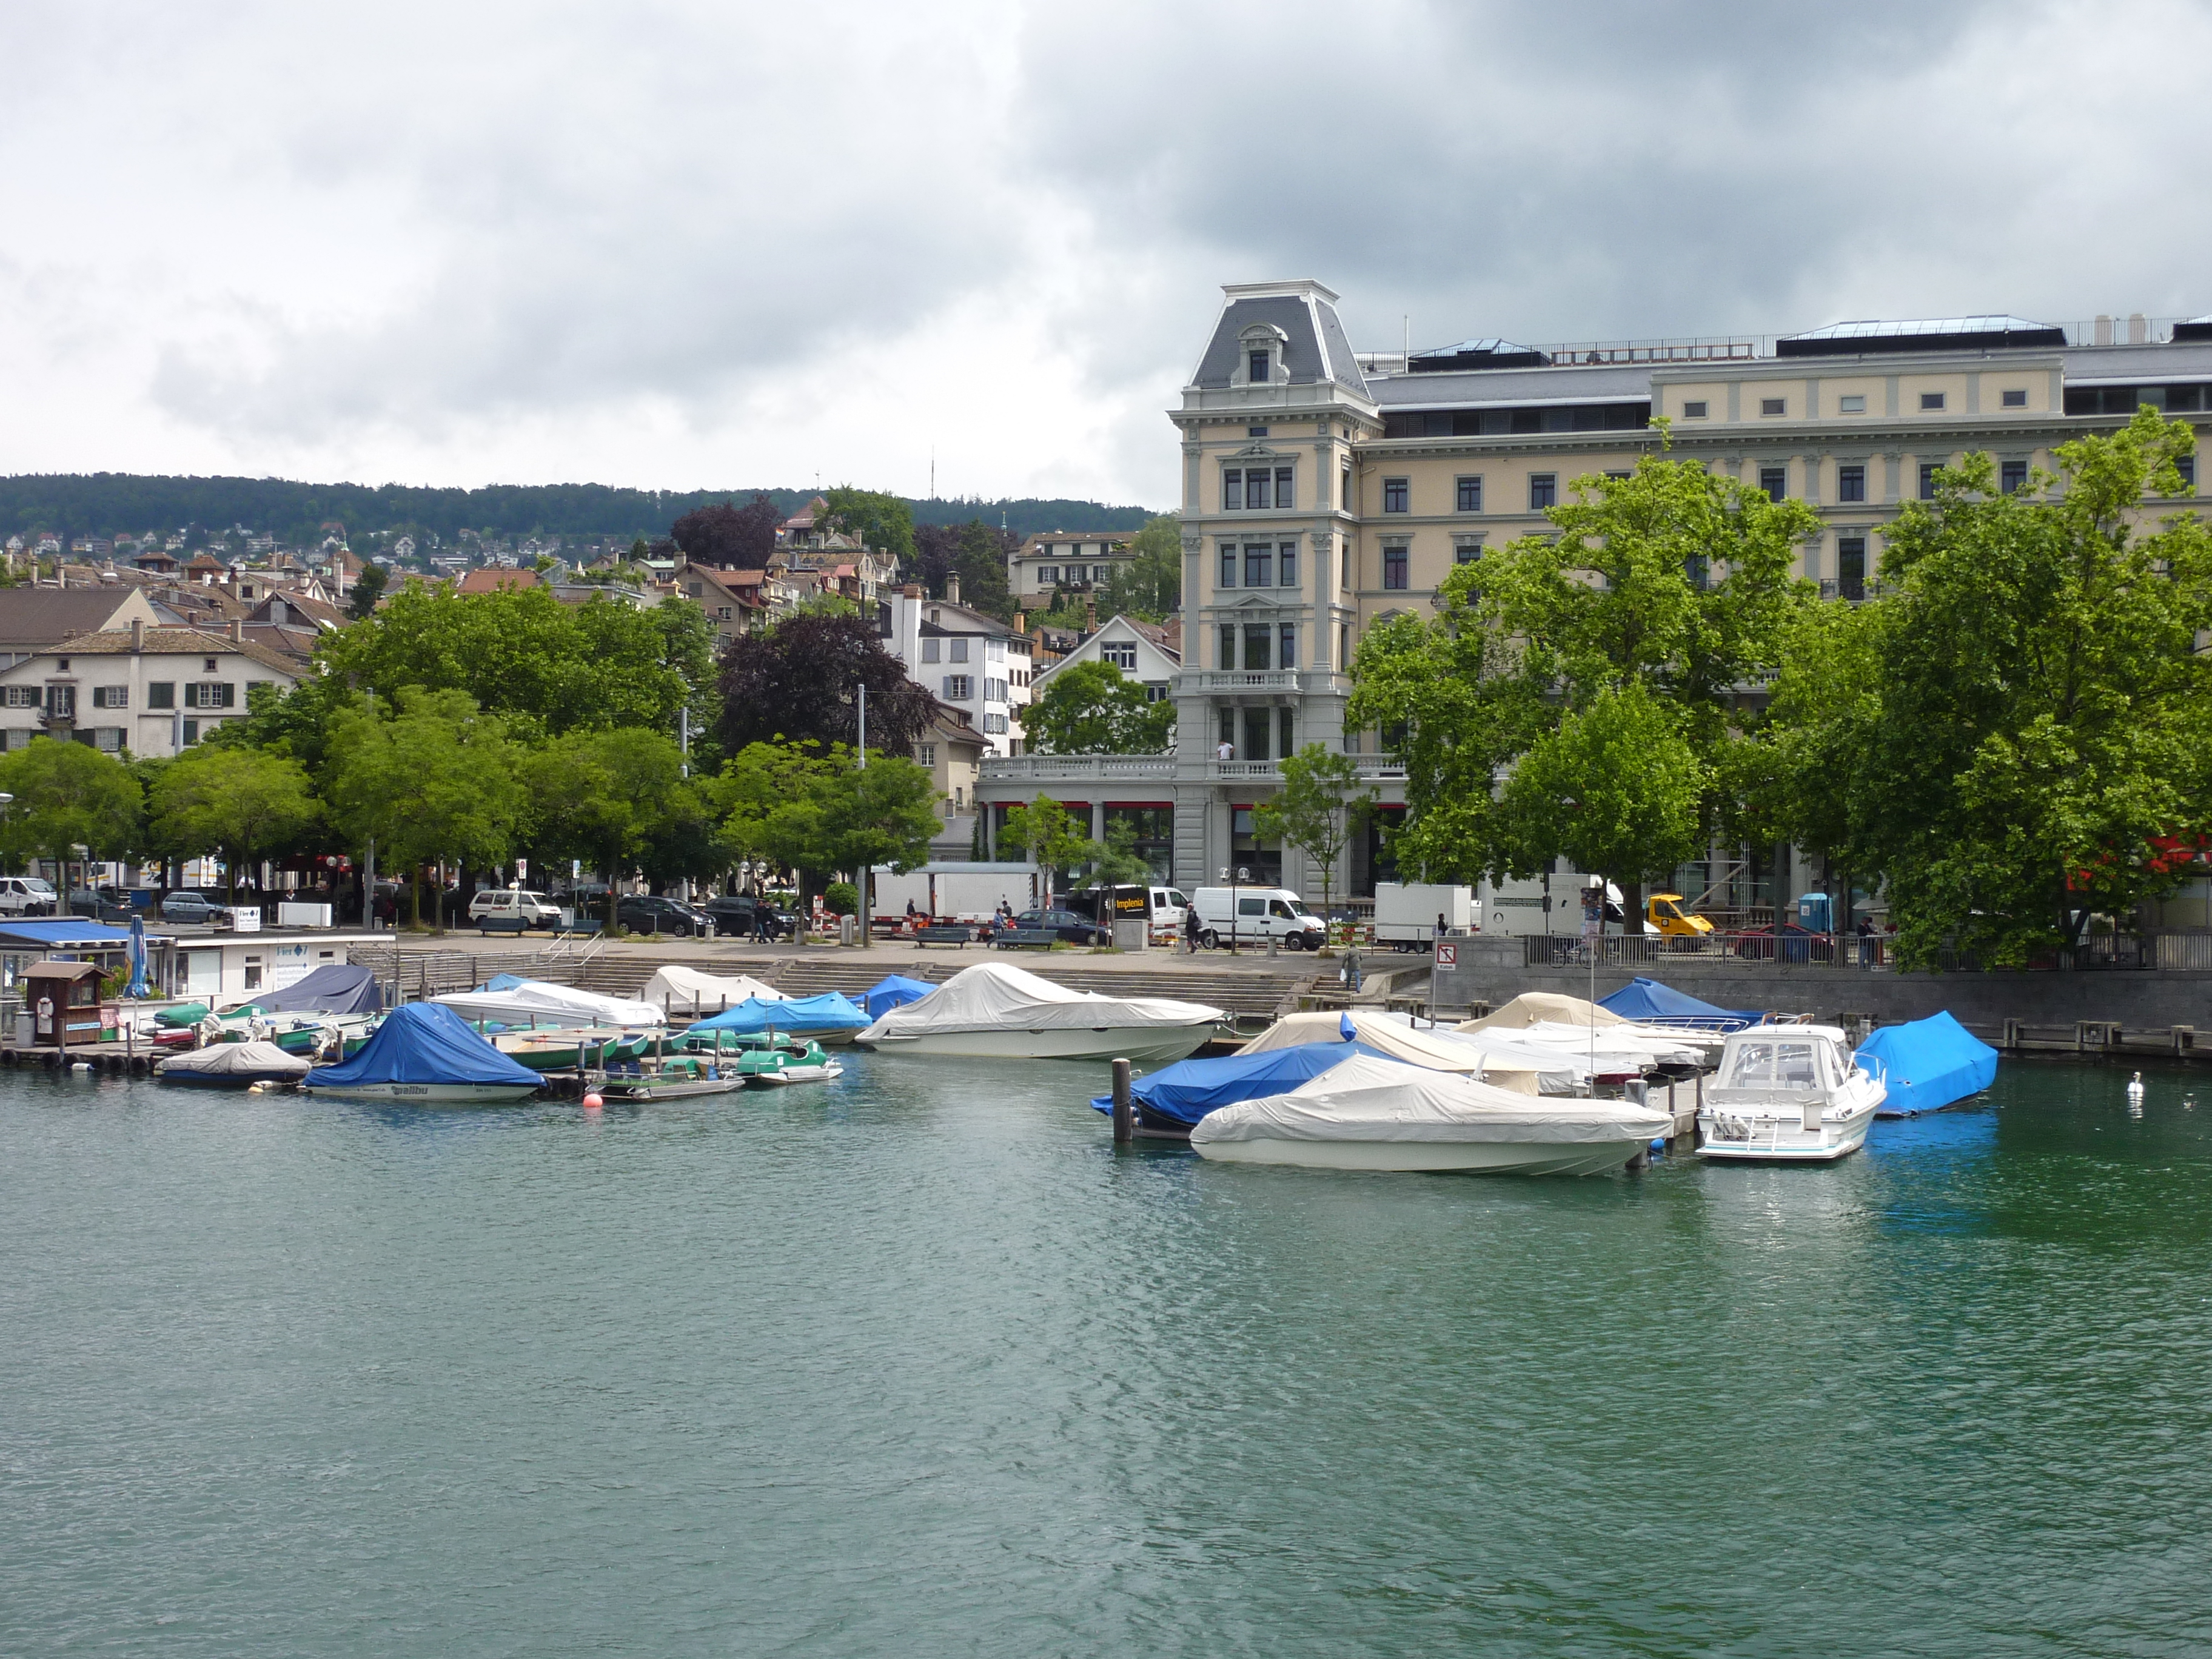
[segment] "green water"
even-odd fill
[[[1,1073],[0,1653],[226,1655],[2201,1654],[2211,1648],[2212,1076],[2157,1075],[2139,1118],[2111,1069],[2010,1066],[1991,1109],[1876,1127],[1866,1154],[1832,1170],[1660,1165],[1644,1176],[1557,1182],[1333,1174],[1212,1165],[1167,1152],[1115,1155],[1080,1068],[859,1059],[838,1085],[584,1115],[572,1105],[433,1115]]]

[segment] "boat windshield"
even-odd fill
[[[1814,1047],[1808,1041],[1742,1041],[1735,1047],[1723,1086],[1729,1089],[1812,1091],[1820,1086]]]

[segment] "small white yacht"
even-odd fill
[[[1832,1162],[1858,1150],[1887,1092],[1883,1080],[1855,1066],[1844,1033],[1833,1027],[1801,1024],[1756,1026],[1729,1035],[1698,1115],[1699,1156],[1710,1159],[1771,1162]]]

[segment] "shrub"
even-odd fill
[[[859,897],[856,884],[848,882],[840,881],[829,884],[823,894],[824,906],[830,912],[840,915],[856,915],[859,907]]]

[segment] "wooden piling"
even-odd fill
[[[2195,1030],[2192,1025],[2173,1025],[2170,1030],[2170,1038],[2173,1054],[2178,1057],[2186,1055],[2194,1047]]]
[[[1134,1139],[1135,1115],[1131,1091],[1132,1065],[1128,1059],[1117,1057],[1112,1060],[1112,1104],[1113,1139],[1116,1145],[1130,1144]]]

